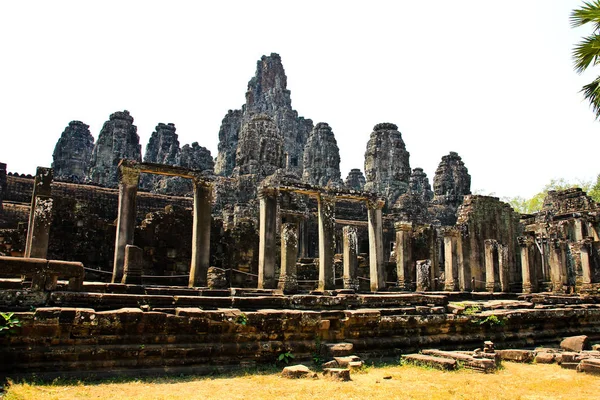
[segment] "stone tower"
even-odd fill
[[[54,179],[79,183],[84,181],[88,173],[91,155],[94,147],[94,139],[89,130],[89,126],[80,121],[71,121],[65,129],[56,144],[53,154],[53,160],[52,167],[54,170]]]
[[[179,165],[186,168],[203,171],[209,170],[210,171],[214,171],[215,165],[211,152],[206,148],[198,144],[198,142],[192,142],[191,147],[188,143],[181,148],[181,152]]]
[[[414,168],[409,180],[409,188],[410,192],[421,195],[423,199],[427,202],[432,201],[434,194],[431,188],[427,175],[422,168]]]
[[[366,183],[365,177],[360,169],[354,167],[349,173],[345,181],[345,186],[350,189],[362,191]]]
[[[160,122],[155,128],[151,135],[144,154],[144,162],[171,165],[178,165],[179,162],[180,152],[178,137],[174,123],[165,124]],[[143,174],[141,177],[140,187],[155,192],[164,192],[163,188],[165,188],[168,177],[150,174]]]
[[[451,152],[443,157],[436,171],[433,181],[433,186],[434,194],[432,212],[443,225],[454,225],[456,222],[458,208],[462,203],[465,195],[470,194],[471,177],[460,156],[455,152]]]
[[[409,161],[409,153],[406,149],[401,134],[397,129],[397,125],[390,123],[380,123],[375,126],[373,131],[367,144],[367,149],[365,153],[365,169],[366,181],[365,190],[378,192],[387,199],[387,203],[390,208],[393,205],[399,196],[408,191],[409,183],[411,172]]]
[[[219,135],[218,153],[214,173],[225,176],[230,176],[235,166],[238,141],[243,126],[251,120],[253,115],[262,114],[271,117],[284,139],[284,153],[288,155],[290,168],[295,170],[300,174],[303,170],[303,152],[309,134],[313,127],[312,121],[298,116],[297,110],[292,110],[290,92],[287,88],[287,79],[279,54],[273,53],[269,56],[264,56],[258,61],[255,76],[249,81],[246,96],[246,101],[241,110],[229,111],[223,120]]]
[[[141,147],[139,143],[139,137],[137,133],[137,128],[133,123],[133,119],[127,110],[116,112],[110,115],[109,120],[105,122],[93,150],[90,164],[89,179],[93,182],[109,187],[116,187],[118,183],[118,172],[117,168],[118,164],[121,159],[129,159],[141,162]]]
[[[305,182],[313,185],[326,186],[331,184],[338,185],[342,184],[340,169],[340,160],[339,149],[333,133],[331,129],[327,123],[318,123],[312,131],[304,149],[303,171],[302,180]]]
[[[272,119],[268,116],[264,114],[258,114],[253,116],[251,120],[242,127],[239,137],[239,141],[236,154],[236,166],[233,172],[234,176],[250,174],[265,177],[272,174],[278,169],[283,167],[283,137]]]

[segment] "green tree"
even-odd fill
[[[570,17],[572,27],[579,27],[585,25],[592,26],[593,32],[588,36],[583,37],[581,42],[576,45],[573,51],[573,57],[575,64],[575,70],[579,73],[581,73],[591,66],[597,66],[600,62],[600,0],[594,0],[596,1],[584,2],[580,8],[573,10]],[[583,95],[590,103],[597,119],[600,118],[600,75],[596,79],[582,88]]]

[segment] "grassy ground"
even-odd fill
[[[486,375],[466,370],[446,372],[411,366],[397,366],[367,367],[364,371],[353,373],[351,382],[333,382],[321,378],[317,380],[309,379],[290,380],[279,377],[278,370],[263,371],[208,377],[177,377],[131,380],[92,382],[56,382],[48,383],[30,382],[14,383],[8,387],[3,400],[32,399],[58,399],[62,400],[81,399],[225,399],[229,400],[240,399],[350,399],[518,399],[526,400],[555,399],[596,399],[600,397],[598,387],[600,377],[579,373],[575,371],[562,369],[556,365],[503,363],[504,368],[496,373]],[[383,378],[391,375],[391,379]]]

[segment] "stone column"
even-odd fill
[[[509,279],[510,273],[509,275],[508,254],[508,247],[502,244],[498,244],[497,248],[498,254],[498,266],[499,272],[500,288],[502,292],[509,292],[510,288]]]
[[[143,258],[143,250],[139,247],[132,245],[126,245],[125,254],[124,269],[122,278],[121,283],[126,284],[142,284]]]
[[[561,293],[564,292],[564,287],[567,283],[566,268],[566,264],[564,258],[562,241],[556,239],[552,239],[549,246],[550,250],[549,259],[551,280],[552,284],[553,292]]]
[[[533,286],[531,280],[531,273],[529,255],[529,240],[521,236],[519,239],[521,258],[522,285],[522,293],[532,293]]]
[[[278,289],[282,290],[285,293],[293,293],[297,292],[298,288],[296,265],[298,253],[298,223],[284,223],[281,228],[281,264],[280,275],[278,285]]]
[[[25,249],[25,257],[30,258],[40,258],[45,259],[47,255],[50,228],[52,220],[52,212],[53,200],[51,197],[51,185],[53,178],[53,171],[51,168],[37,167],[32,197],[29,220]]]
[[[495,240],[487,239],[484,242],[485,261],[486,277],[486,290],[493,293],[496,289],[495,271],[494,264],[494,249],[497,243]]]
[[[136,198],[140,175],[139,169],[125,166],[119,164],[119,199],[114,258],[113,268],[112,283],[122,282],[126,245],[133,245],[135,227],[136,209]]]
[[[335,203],[333,199],[325,195],[317,194],[318,210],[319,256],[319,276],[318,289],[319,291],[335,289],[334,272],[334,237],[335,215]]]
[[[358,290],[359,284],[357,275],[358,269],[358,260],[357,256],[358,250],[358,245],[357,230],[355,226],[343,226],[343,279],[344,289]]]
[[[194,202],[193,217],[192,244],[192,249],[189,282],[188,286],[193,287],[206,286],[208,269],[210,265],[210,242],[212,198],[212,192],[210,184],[197,179],[193,179]]]
[[[385,203],[382,201],[378,201],[374,203],[370,202],[367,204],[368,222],[369,246],[370,276],[370,288],[372,292],[386,289],[385,272],[383,262],[383,238],[382,215],[382,208]]]
[[[444,247],[445,283],[444,290],[449,291],[454,291],[458,290],[458,276],[457,253],[457,232],[452,230],[444,232]]]
[[[468,258],[464,257],[463,248],[463,239],[461,231],[457,231],[456,242],[457,267],[458,273],[458,278],[459,290],[466,291],[473,290],[472,283],[470,265]]]
[[[590,260],[589,249],[591,244],[589,240],[585,240],[580,243],[580,256],[582,272],[582,284],[585,289],[589,289],[591,285],[592,281],[592,274],[590,266]]]
[[[416,261],[416,291],[427,291],[431,290],[431,283],[430,279],[431,271],[432,264],[430,259],[425,260],[420,260]]]
[[[277,209],[276,192],[272,191],[262,190],[259,194],[260,207],[259,236],[258,285],[258,289],[272,289],[276,287],[275,275],[276,255],[276,228],[278,216]]]
[[[412,223],[408,222],[399,222],[394,225],[396,232],[396,259],[397,281],[397,287],[401,290],[410,290],[412,283],[410,280],[410,267],[412,262],[411,258],[411,245]]]
[[[3,198],[4,194],[6,191],[7,181],[6,164],[0,162],[0,213],[2,212],[3,208]]]

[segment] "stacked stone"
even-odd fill
[[[200,171],[209,171],[211,174],[214,170],[214,161],[211,155],[210,150],[198,144],[198,142],[193,142],[191,146],[188,143],[181,148],[178,165],[190,169]],[[191,180],[178,177],[164,179],[164,185],[158,189],[158,192],[180,195],[191,195],[193,190],[192,184]]]
[[[427,175],[422,168],[414,168],[409,180],[409,192],[411,193],[420,195],[426,202],[432,201],[434,194],[431,188]]]
[[[331,185],[342,185],[341,175],[339,166],[340,160],[339,149],[334,135],[330,127],[327,123],[318,123],[311,133],[304,149],[304,158],[303,163],[304,169],[302,177],[303,181],[312,185],[326,186]]]
[[[133,123],[134,119],[127,110],[111,114],[109,120],[105,122],[92,152],[89,175],[89,180],[98,184],[109,187],[116,187],[118,184],[118,164],[121,159],[128,159],[141,162],[141,147],[139,143],[139,137],[137,133],[137,128]]]
[[[365,167],[366,181],[365,190],[376,192],[380,194],[387,199],[388,206],[393,205],[400,195],[405,194],[408,190],[411,173],[409,161],[409,154],[402,139],[401,133],[397,129],[397,125],[390,123],[380,123],[375,126],[367,145],[367,149],[365,155]]]
[[[88,173],[91,155],[94,147],[94,139],[89,130],[89,126],[80,121],[71,121],[65,129],[57,142],[54,150],[52,167],[54,170],[54,179],[59,180],[80,183],[84,181]]]
[[[470,194],[471,177],[460,156],[455,152],[451,152],[447,155],[443,156],[434,176],[433,185],[434,192],[433,205],[431,211],[436,217],[442,225],[454,225],[456,222],[458,207],[462,204],[464,196]]]
[[[283,137],[274,122],[272,118],[264,114],[258,114],[242,127],[240,134],[236,155],[236,164],[233,174],[235,176],[250,174],[256,175],[263,178],[272,174],[278,169],[283,167]]]
[[[246,102],[241,110],[229,111],[223,120],[219,135],[219,146],[215,172],[220,175],[229,176],[233,173],[237,160],[237,151],[242,127],[252,120],[253,115],[264,114],[272,118],[284,138],[283,152],[288,155],[290,168],[295,169],[301,174],[303,161],[304,146],[313,127],[312,121],[298,116],[297,112],[291,108],[290,92],[287,88],[287,78],[279,55],[273,53],[269,56],[263,56],[258,62],[255,76],[249,81],[246,96]]]
[[[431,222],[431,215],[428,209],[430,202],[433,198],[433,193],[427,176],[424,172],[422,168],[414,168],[409,180],[409,188],[408,192],[401,195],[393,206],[393,213],[398,216],[401,221],[409,221],[415,224],[426,224]]]
[[[350,171],[345,181],[345,186],[350,189],[361,191],[363,190],[366,183],[365,177],[360,169],[356,168]]]

